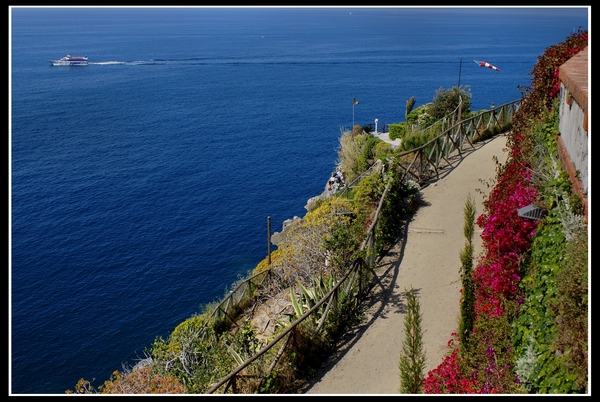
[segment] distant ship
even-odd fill
[[[50,60],[50,63],[54,66],[88,66],[88,56],[74,56],[68,55],[57,60]]]

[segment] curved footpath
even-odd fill
[[[366,314],[361,323],[347,332],[339,342],[336,354],[326,361],[314,380],[298,392],[309,394],[399,394],[400,382],[399,360],[404,338],[404,323],[406,308],[404,293],[411,288],[417,290],[421,313],[424,350],[426,358],[425,375],[440,364],[447,351],[447,344],[458,327],[460,288],[460,253],[466,242],[463,232],[465,203],[469,194],[475,199],[476,217],[483,212],[483,194],[488,195],[495,181],[496,171],[495,157],[502,164],[507,158],[506,135],[500,135],[464,150],[462,159],[456,155],[450,158],[450,164],[441,168],[439,181],[435,179],[421,189],[419,209],[406,224],[396,244],[377,264],[375,282],[368,300]],[[474,238],[476,258],[481,252],[480,230],[476,225]]]

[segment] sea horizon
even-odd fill
[[[305,215],[308,199],[321,194],[336,164],[341,133],[355,125],[403,123],[406,101],[413,96],[417,107],[432,101],[437,90],[455,85],[469,87],[473,111],[520,99],[539,55],[580,28],[588,29],[589,7],[418,8],[414,7],[157,7],[11,7],[9,17],[9,395],[56,395],[73,389],[79,379],[94,380],[96,388],[113,373],[140,360],[156,338],[166,338],[179,323],[201,312],[205,306],[221,299],[238,279],[247,275],[268,253],[267,219],[271,220],[271,234],[282,230],[283,221]],[[88,55],[89,65],[82,67],[53,66],[49,61],[67,55]],[[477,65],[476,60],[496,65],[499,71]]]

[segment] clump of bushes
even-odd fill
[[[469,335],[467,348],[460,349],[453,338],[447,356],[437,368],[428,373],[425,383],[426,393],[523,393],[574,394],[588,392],[587,354],[589,334],[587,319],[589,309],[587,297],[587,224],[581,216],[581,200],[573,193],[566,173],[560,169],[554,137],[558,130],[557,119],[558,67],[587,45],[587,31],[580,31],[570,35],[565,42],[548,48],[533,69],[532,84],[514,118],[511,132],[507,138],[510,154],[506,163],[497,169],[497,183],[484,203],[485,212],[476,221],[483,228],[482,237],[485,254],[478,262],[473,275],[476,296],[474,329]],[[516,210],[531,204],[541,205],[549,211],[541,222],[518,217]]]
[[[403,139],[407,131],[407,124],[408,123],[405,122],[401,123],[389,124],[389,132],[388,134],[390,139],[393,140],[399,139]]]

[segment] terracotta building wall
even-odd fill
[[[588,55],[587,47],[559,67],[559,77],[561,84],[559,119],[559,131],[558,142],[561,159],[563,166],[570,174],[574,190],[581,195],[584,200],[584,212],[587,217],[587,197],[589,189],[588,155],[589,127],[588,102],[588,74],[589,70]]]

